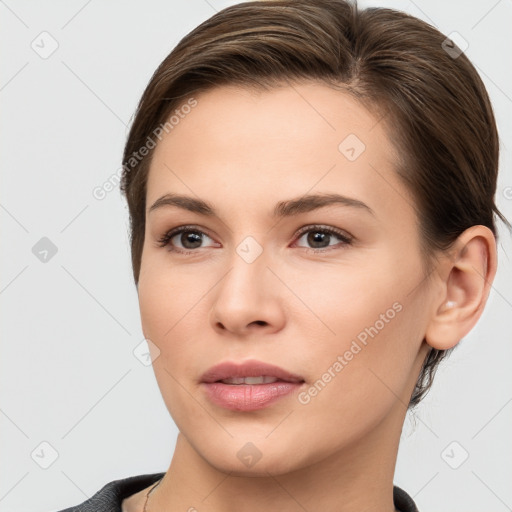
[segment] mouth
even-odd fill
[[[221,382],[225,384],[238,385],[243,384],[254,385],[267,384],[277,382],[291,382],[276,378],[275,376],[247,376],[245,377],[231,377],[224,379],[216,381],[217,382]]]
[[[209,369],[201,378],[201,384],[209,400],[216,405],[228,409],[239,411],[250,411],[262,409],[268,406],[298,390],[306,382],[302,377],[287,371],[279,367],[258,361],[252,360],[239,364],[232,362],[224,362]]]

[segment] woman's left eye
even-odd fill
[[[338,239],[343,247],[352,243],[352,237],[348,234],[334,228],[321,226],[310,226],[300,231],[299,241],[304,238],[308,244],[310,244],[314,247],[305,247],[315,252],[326,252],[321,250],[334,245],[339,245],[337,244],[331,244],[332,239]]]
[[[305,247],[299,244],[298,247],[306,248],[314,252],[325,252],[323,249],[336,245],[346,246],[352,244],[352,237],[346,233],[331,227],[319,226],[309,226],[301,229],[295,236],[299,242],[304,238],[307,244],[311,244],[313,247]],[[158,241],[158,246],[161,247],[169,246],[170,251],[186,254],[192,254],[197,249],[205,247],[200,247],[205,238],[213,241],[206,233],[192,226],[183,226],[166,232]],[[333,239],[338,239],[338,243],[332,244]],[[182,244],[180,246],[175,244]]]

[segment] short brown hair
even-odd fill
[[[226,84],[267,89],[285,83],[315,80],[351,94],[366,108],[383,117],[389,128],[389,135],[401,155],[395,171],[415,197],[427,274],[435,252],[447,250],[462,232],[474,224],[488,226],[497,238],[494,214],[511,227],[494,202],[498,168],[499,147],[497,130],[491,103],[480,77],[464,53],[447,51],[446,37],[430,25],[406,13],[386,8],[359,9],[357,5],[345,0],[263,0],[242,3],[223,9],[185,36],[155,71],[141,98],[124,148],[121,190],[126,196],[130,217],[132,266],[134,281],[138,284],[145,228],[146,186],[152,151],[140,159],[140,148],[149,147],[159,126],[164,125],[174,110],[193,94]],[[454,349],[444,351],[431,349],[426,358],[408,407],[414,407],[430,389],[437,365]]]

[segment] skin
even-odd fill
[[[475,225],[460,236],[450,253],[438,255],[435,271],[426,278],[419,247],[419,233],[413,198],[394,172],[397,153],[387,137],[388,126],[348,95],[311,81],[261,92],[226,85],[194,96],[199,103],[155,148],[148,179],[146,208],[166,193],[183,194],[209,201],[220,217],[210,217],[169,206],[148,213],[138,290],[143,333],[155,346],[153,368],[165,403],[180,432],[172,460],[161,484],[151,494],[147,511],[196,509],[211,512],[291,511],[316,510],[352,512],[364,510],[394,511],[392,487],[400,435],[411,394],[429,347],[444,349],[454,346],[475,324],[483,310],[496,269],[496,244],[490,229]],[[308,404],[301,404],[293,394],[260,411],[236,412],[213,405],[201,390],[200,377],[208,368],[222,361],[264,360],[303,377],[308,390],[366,328],[372,326],[396,302],[403,307]],[[336,192],[357,199],[370,206],[374,216],[361,208],[335,205],[281,219],[271,218],[275,203],[307,194]],[[174,248],[196,252],[183,254],[158,246],[158,239],[172,228],[187,224],[204,233],[200,247],[193,249],[185,235],[172,238]],[[343,243],[335,234],[314,245],[314,231],[297,236],[298,229],[315,224],[337,228],[353,237],[352,244]],[[350,134],[355,134],[367,147],[355,161],[349,161],[337,146]],[[249,264],[235,250],[247,236],[253,236],[264,252]],[[249,441],[262,453],[260,461],[248,468],[236,454]],[[149,487],[123,501],[126,512],[141,511]]]

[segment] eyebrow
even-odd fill
[[[356,208],[375,216],[374,211],[370,207],[360,200],[338,194],[330,193],[323,194],[311,194],[300,197],[278,202],[274,207],[273,218],[282,218],[312,211],[332,205],[339,205],[347,207]],[[168,193],[155,201],[148,210],[148,214],[158,209],[168,206],[176,207],[187,210],[191,212],[210,217],[218,216],[214,207],[209,203],[201,199],[183,195]]]

